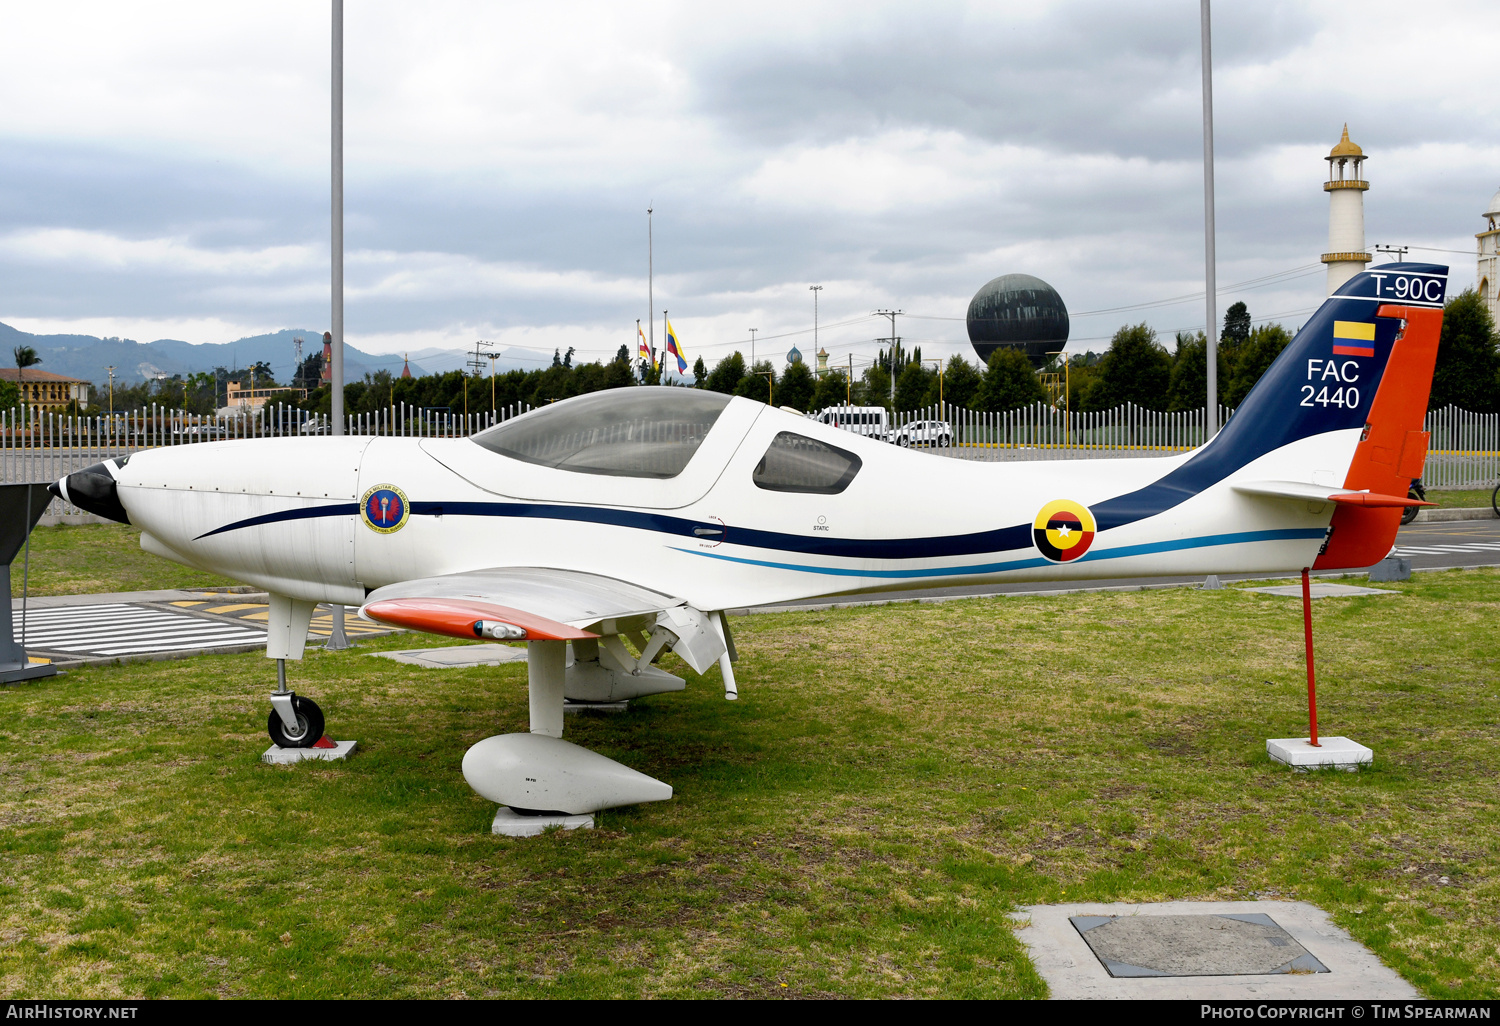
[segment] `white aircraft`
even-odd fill
[[[629,388],[584,395],[520,416],[467,439],[331,437],[214,442],[144,451],[74,473],[50,487],[77,507],[141,527],[144,550],[262,588],[271,594],[267,656],[278,661],[269,732],[279,746],[311,746],[323,736],[323,717],[315,703],[285,687],[285,661],[300,659],[315,603],[355,604],[369,620],[437,634],[528,642],[530,733],[489,737],[466,752],[463,773],[478,793],[514,810],[574,814],[671,797],[671,786],[562,740],[565,702],[606,702],[683,689],[685,681],[652,665],[665,647],[702,675],[718,664],[728,699],[736,698],[734,642],[722,610],[828,595],[945,584],[1365,567],[1387,555],[1427,450],[1422,426],[1438,344],[1447,268],[1405,262],[1374,268],[1351,279],[1310,319],[1215,438],[1196,450],[1169,458],[979,463],[907,451],[747,399],[682,388]]]

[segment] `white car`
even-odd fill
[[[911,422],[893,431],[888,437],[889,441],[903,447],[925,446],[950,447],[953,443],[953,434],[951,426],[948,422],[940,420],[925,420]]]

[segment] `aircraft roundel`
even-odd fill
[[[1036,547],[1044,557],[1055,562],[1075,561],[1087,552],[1095,536],[1096,522],[1090,510],[1082,504],[1069,500],[1056,500],[1045,505],[1038,514],[1033,524],[1033,536]]]
[[[361,517],[365,524],[377,533],[386,534],[394,533],[405,525],[410,515],[409,503],[405,494],[401,489],[389,484],[379,484],[366,491],[361,499],[360,508]]]

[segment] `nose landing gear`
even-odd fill
[[[325,717],[317,703],[286,688],[285,659],[277,659],[278,690],[271,695],[272,710],[268,719],[268,730],[272,743],[282,748],[312,748],[324,738]]]
[[[266,723],[272,746],[262,757],[262,761],[274,764],[292,764],[305,759],[343,759],[354,749],[355,741],[334,742],[325,736],[325,720],[323,712],[315,702],[290,690],[287,685],[286,660],[303,658],[308,629],[314,608],[314,602],[291,599],[273,593],[269,599],[267,657],[276,660],[277,688],[270,696],[271,710]]]

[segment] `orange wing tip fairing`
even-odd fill
[[[360,613],[370,619],[393,626],[430,633],[463,638],[498,637],[519,640],[574,640],[594,638],[600,636],[563,623],[513,608],[478,600],[431,598],[397,598],[377,601],[363,607]],[[520,633],[504,630],[505,626],[518,628]]]

